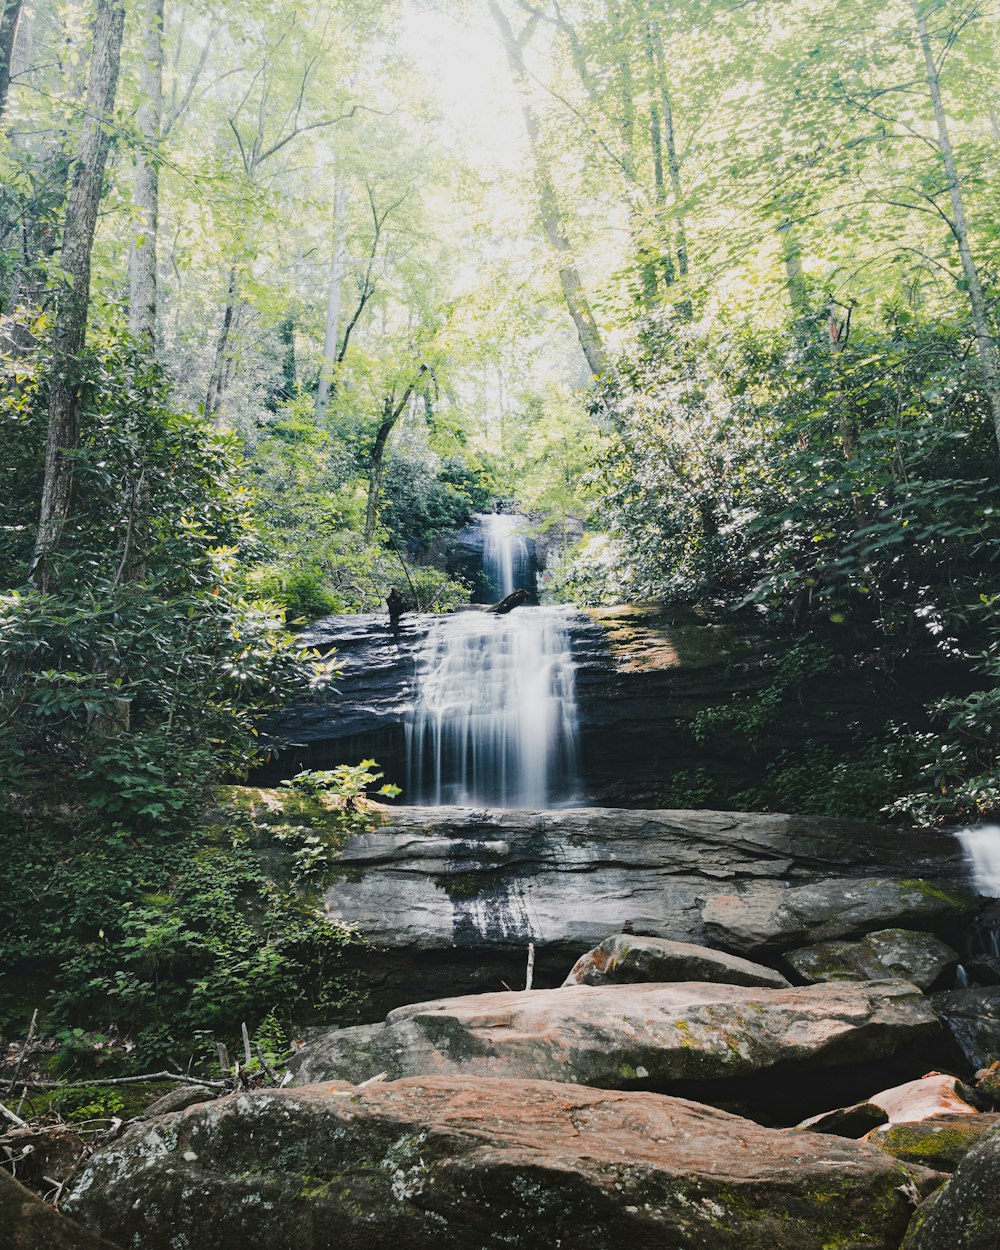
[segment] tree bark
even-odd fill
[[[1000,449],[1000,368],[995,340],[990,329],[987,307],[980,276],[972,254],[963,194],[942,97],[939,71],[933,53],[924,9],[919,0],[910,0],[923,56],[928,86],[933,107],[938,138],[952,209],[952,217],[949,224],[957,244],[967,289],[983,385]]]
[[[233,326],[236,307],[236,270],[234,265],[230,270],[227,286],[226,301],[207,389],[205,404],[205,416],[217,425],[221,424],[222,399],[226,388],[229,340]]]
[[[164,0],[146,0],[143,24],[139,88],[140,100],[137,116],[139,137],[134,186],[134,198],[139,217],[129,256],[129,329],[134,337],[155,347],[157,320],[157,238],[159,195],[158,150],[162,135],[163,101],[162,85]]]
[[[0,119],[5,112],[11,79],[11,67],[19,20],[24,0],[0,0]]]
[[[659,23],[654,19],[649,25],[649,29],[659,90],[659,100],[667,169],[674,205],[674,216],[676,224],[676,251],[678,272],[682,278],[688,275],[688,249],[683,205],[684,201],[672,106],[666,72],[666,58]],[[690,304],[686,302],[685,310],[690,316]]]
[[[417,374],[407,386],[397,403],[394,393],[384,398],[382,416],[368,461],[369,479],[364,540],[369,545],[373,539],[378,517],[378,507],[387,443],[393,429],[421,378],[428,370],[427,365],[421,365]]]
[[[317,422],[321,421],[327,410],[338,360],[338,330],[347,241],[346,204],[346,183],[342,180],[337,186],[334,197],[333,218],[335,233],[335,242],[329,281],[323,354],[315,408],[315,415]]]
[[[543,150],[540,126],[528,95],[529,86],[519,43],[507,17],[497,0],[489,0],[489,7],[504,44],[510,66],[520,97],[521,107],[533,161],[540,217],[545,235],[557,258],[559,277],[565,304],[575,326],[584,355],[593,375],[598,378],[607,372],[608,364],[601,335],[578,270],[572,247],[564,229],[554,185]]]
[[[73,453],[79,448],[79,415],[78,364],[85,341],[90,287],[91,256],[106,161],[110,144],[110,123],[117,87],[125,12],[121,0],[97,0],[93,48],[88,75],[86,106],[67,204],[61,260],[63,279],[55,314],[47,439],[41,505],[32,576],[42,590],[51,583],[51,557],[63,533],[71,507],[73,488]]]

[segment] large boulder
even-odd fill
[[[239,1094],[137,1127],[91,1160],[67,1206],[91,1228],[113,1233],[136,1250],[366,1250],[383,1245],[419,1250],[559,1247],[575,1250],[823,1250],[834,1245],[896,1250],[915,1201],[939,1180],[935,1173],[908,1167],[865,1143],[774,1130],[695,1103],[643,1093],[610,1093],[531,1080],[517,1085],[489,1079],[423,1078],[357,1089],[347,1085]]]
[[[954,930],[978,911],[978,900],[969,891],[920,880],[836,878],[799,886],[751,885],[737,892],[710,898],[701,911],[706,933],[712,942],[741,954],[789,950],[809,941],[856,937],[888,927],[938,931]]]
[[[698,981],[775,988],[789,988],[789,983],[785,977],[772,969],[729,954],[693,944],[648,937],[621,934],[607,939],[579,959],[566,978],[565,985],[594,985],[689,981]]]
[[[993,986],[980,988],[956,990],[931,995],[934,1010],[947,1026],[963,1056],[973,1069],[985,1068],[1000,1059],[1000,987]]]
[[[885,1057],[940,1028],[933,1013],[917,989],[900,981],[863,985],[844,982],[779,990],[701,983],[566,987],[558,990],[485,994],[412,1005],[391,1012],[383,1025],[331,1031],[305,1044],[290,1062],[298,1084],[335,1079],[362,1082],[383,1071],[392,1079],[411,1076],[467,1074],[513,1079],[548,1079],[608,1088],[670,1088],[671,1082],[717,1080],[759,1073],[778,1065],[853,1065]]]
[[[983,1136],[1000,1122],[1000,1113],[980,1113],[976,1114],[941,1114],[913,1122],[899,1122],[877,1127],[867,1134],[867,1140],[902,1161],[919,1164],[941,1172],[953,1172],[964,1157]]]
[[[0,1250],[120,1250],[115,1244],[58,1212],[10,1176],[8,1172],[0,1167]]]
[[[903,979],[926,989],[940,982],[957,967],[959,957],[952,948],[931,934],[896,928],[871,932],[858,942],[838,941],[823,942],[785,953],[786,962],[805,981]]]
[[[690,943],[729,945],[709,940],[701,914],[705,900],[756,884],[770,892],[851,876],[898,879],[920,874],[948,889],[966,872],[956,841],[943,835],[890,830],[851,822],[778,815],[703,811],[644,811],[605,809],[562,809],[543,812],[391,807],[378,812],[379,828],[346,839],[339,855],[340,876],[329,884],[323,900],[327,915],[357,927],[374,945],[365,957],[364,973],[375,1020],[402,1001],[520,986],[527,943],[537,946],[536,985],[558,986],[579,953],[620,932],[629,920],[636,934]],[[265,819],[281,820],[282,792],[241,789],[238,798]],[[805,925],[792,932],[788,945],[802,945],[814,937]],[[866,927],[882,928],[896,920],[892,912]]]
[[[973,1146],[959,1163],[952,1178],[926,1207],[916,1213],[904,1244],[904,1250],[996,1250],[1000,1225],[1000,1125],[990,1130]]]

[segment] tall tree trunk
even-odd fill
[[[39,525],[34,555],[33,578],[43,590],[51,581],[50,558],[63,533],[72,503],[73,483],[72,456],[79,446],[79,421],[78,360],[85,342],[90,286],[91,256],[111,131],[109,124],[115,101],[124,23],[124,8],[121,0],[97,0],[93,48],[89,69],[86,108],[68,197],[61,258],[63,281],[59,293],[54,326],[47,441]]]
[[[323,353],[314,414],[318,423],[323,417],[327,409],[338,359],[338,327],[340,315],[341,296],[345,265],[347,234],[346,209],[346,183],[342,181],[337,187],[334,198],[333,216],[335,233],[335,242],[329,281]]]
[[[230,270],[227,286],[226,300],[206,395],[205,408],[205,416],[217,425],[221,423],[222,398],[225,392],[228,373],[229,345],[236,309],[236,270],[234,265]]]
[[[793,314],[797,318],[806,317],[811,311],[806,284],[801,262],[801,250],[796,229],[792,220],[785,220],[777,228],[785,273],[786,289]]]
[[[521,56],[521,48],[507,17],[497,0],[489,0],[490,10],[504,43],[512,73],[520,95],[522,112],[533,160],[539,211],[544,232],[556,256],[564,301],[576,328],[582,350],[593,375],[598,378],[607,372],[607,360],[601,335],[578,270],[573,250],[564,228],[554,185],[542,145],[540,125],[530,102],[527,76]]]
[[[134,337],[155,346],[157,321],[157,238],[159,195],[158,150],[161,139],[163,108],[162,85],[164,0],[146,0],[143,24],[140,76],[140,101],[137,117],[139,137],[134,186],[134,198],[139,217],[129,257],[129,328]]]
[[[0,0],[0,118],[5,113],[11,78],[11,67],[19,20],[24,0]]]
[[[972,254],[961,181],[959,177],[941,92],[940,76],[931,45],[924,8],[919,0],[910,0],[925,65],[927,81],[934,112],[939,144],[952,206],[952,217],[949,224],[957,244],[968,294],[983,383],[999,448],[1000,444],[1000,367],[995,340],[990,329],[986,302],[979,273]]]
[[[389,438],[399,418],[423,375],[428,371],[427,365],[421,365],[417,374],[406,388],[402,396],[397,403],[394,393],[384,398],[382,416],[369,458],[368,467],[369,482],[366,506],[365,543],[370,544],[373,540],[378,517],[378,509],[386,450]]]
[[[655,19],[649,25],[659,92],[659,103],[664,135],[667,168],[674,205],[674,216],[676,224],[676,248],[678,272],[683,279],[688,273],[688,249],[683,205],[684,201],[672,106],[666,72],[666,58],[659,24]],[[690,306],[687,302],[686,312],[690,313]]]

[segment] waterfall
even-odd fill
[[[518,588],[534,593],[534,578],[530,547],[524,531],[524,518],[516,514],[500,513],[481,513],[475,519],[483,533],[483,574],[487,595],[494,602],[502,599]]]
[[[500,807],[546,808],[573,800],[577,781],[577,716],[574,667],[564,609],[527,607],[502,615],[468,610],[435,620],[418,660],[416,697],[407,721],[408,801],[435,805],[454,804]]]
[[[961,831],[956,834],[971,869],[974,886],[981,894],[991,897],[1000,897],[1000,825],[985,825],[976,828],[972,828]]]

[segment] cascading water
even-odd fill
[[[501,615],[480,611],[461,612],[434,621],[418,661],[416,697],[406,724],[409,801],[436,805],[455,804],[542,809],[570,802],[577,792],[577,715],[575,675],[565,609],[525,607]],[[534,590],[531,554],[522,517],[508,514],[482,514],[476,518],[482,530],[483,580],[499,600],[519,589]]]
[[[516,514],[500,513],[476,514],[475,520],[483,533],[483,577],[487,597],[498,602],[517,589],[534,590],[534,578],[530,547],[524,531],[524,518]]]
[[[436,805],[451,804],[542,809],[571,801],[577,788],[577,714],[574,673],[565,609],[524,608],[502,616],[481,612],[463,612],[435,621],[418,662],[417,696],[406,727],[408,756],[408,793],[411,801]]]
[[[986,825],[957,832],[957,836],[970,867],[975,888],[983,895],[1000,899],[1000,825]]]

